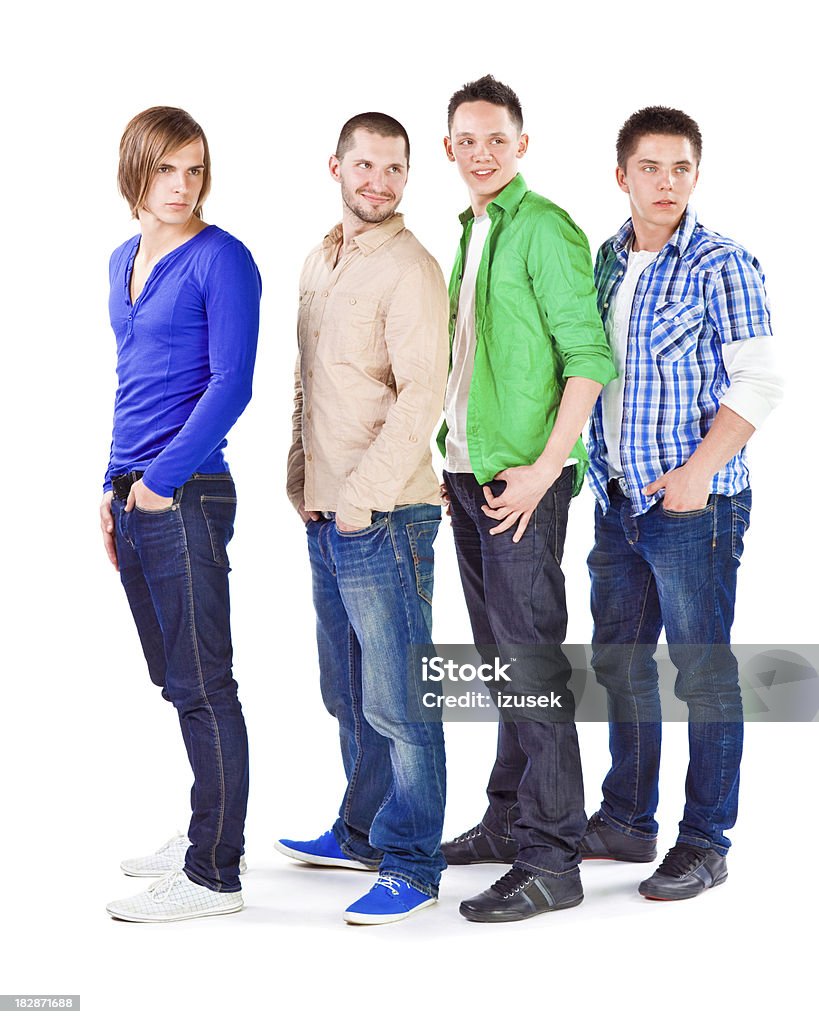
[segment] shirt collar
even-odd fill
[[[368,255],[405,228],[403,214],[395,213],[391,217],[372,228],[356,236],[353,241],[364,256]],[[324,252],[337,249],[343,238],[343,227],[340,222],[326,235],[323,244]]]
[[[495,206],[513,215],[528,191],[528,188],[520,172],[507,185],[488,205],[488,208]],[[459,215],[460,223],[465,226],[474,216],[474,212],[470,206]]]
[[[681,256],[685,253],[692,239],[697,223],[696,213],[689,204],[678,227],[661,251],[673,246]],[[627,257],[627,251],[633,235],[633,227],[631,218],[629,218],[614,236],[612,242],[612,246],[615,252],[619,256]]]

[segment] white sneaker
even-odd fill
[[[221,915],[237,912],[243,909],[242,892],[220,893],[190,881],[182,871],[172,871],[165,875],[146,890],[134,897],[113,901],[105,907],[111,917],[121,920],[139,922],[171,922],[201,917]]]
[[[120,865],[121,869],[127,876],[136,877],[159,877],[171,871],[178,871],[183,869],[187,849],[190,844],[188,837],[178,832],[153,854],[146,856],[123,860]],[[238,873],[243,874],[248,870],[244,856],[241,856]]]

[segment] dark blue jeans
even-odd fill
[[[612,767],[603,784],[602,816],[612,827],[647,839],[655,836],[661,739],[661,713],[654,650],[664,625],[671,659],[678,671],[674,694],[688,704],[689,765],[685,788],[686,801],[678,840],[725,854],[731,843],[724,834],[736,821],[743,734],[742,705],[736,661],[729,647],[734,611],[737,573],[750,516],[751,492],[747,490],[733,497],[711,495],[705,509],[684,513],[666,512],[661,502],[636,518],[626,497],[614,492],[607,514],[596,508],[595,544],[588,561],[591,578],[591,600],[594,623],[593,664],[599,682],[607,689]]]
[[[421,720],[408,712],[408,707],[419,707],[423,688],[411,646],[431,644],[431,607],[434,563],[433,544],[440,522],[440,506],[418,504],[397,507],[392,513],[375,512],[369,528],[341,534],[332,519],[306,523],[313,586],[322,697],[328,711],[337,719],[347,785],[333,832],[342,849],[357,860],[379,866],[383,872],[408,881],[429,895],[437,895],[441,872],[446,865],[440,849],[445,799],[445,761],[442,722]]]
[[[175,492],[172,506],[163,512],[124,511],[124,502],[116,499],[112,502],[121,579],[128,598],[152,681],[162,689],[162,696],[175,706],[194,778],[191,795],[192,815],[188,833],[191,844],[186,854],[185,871],[191,880],[215,891],[240,891],[238,870],[248,795],[248,757],[246,729],[233,675],[229,607],[227,545],[233,533],[236,504],[234,484],[229,474],[195,475]]]
[[[579,861],[578,845],[585,826],[582,774],[571,692],[566,687],[572,670],[560,646],[565,638],[567,619],[564,576],[560,568],[572,490],[574,468],[568,466],[539,503],[518,545],[512,543],[514,528],[491,537],[488,531],[498,523],[481,512],[485,501],[482,489],[472,474],[443,474],[451,503],[452,525],[462,583],[476,646],[497,646],[504,661],[516,658],[514,678],[510,688],[516,693],[556,692],[563,696],[564,720],[548,721],[538,718],[499,722],[497,755],[487,788],[489,805],[481,824],[492,834],[518,841],[518,864],[540,873],[559,874],[575,869]],[[505,482],[491,484],[494,494],[502,493]]]

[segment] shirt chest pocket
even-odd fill
[[[333,292],[328,298],[323,317],[322,333],[330,335],[334,349],[339,353],[365,352],[374,346],[380,334],[379,303],[373,299],[353,294]]]
[[[686,356],[695,348],[703,324],[704,310],[703,305],[678,302],[671,302],[659,306],[655,309],[651,334],[651,348],[653,354],[667,361],[676,361]]]

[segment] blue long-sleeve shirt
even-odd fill
[[[250,400],[258,333],[261,277],[249,251],[234,237],[212,224],[156,262],[135,304],[130,301],[130,277],[140,238],[138,234],[113,252],[110,263],[110,319],[117,340],[117,386],[111,454],[103,488],[110,489],[112,477],[134,470],[143,470],[146,487],[167,498],[195,472],[218,473],[228,469],[223,453],[226,435]]]

